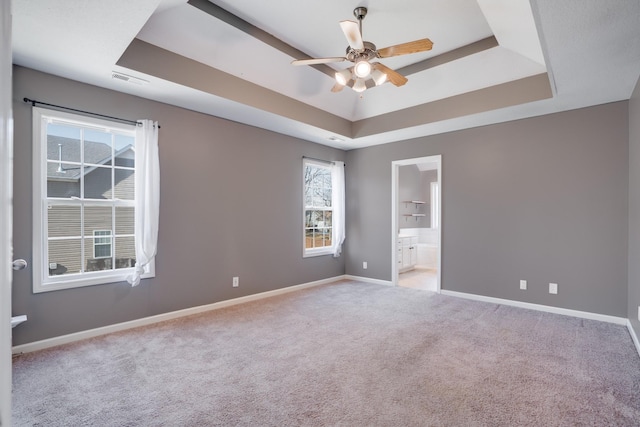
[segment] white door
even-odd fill
[[[11,67],[12,63],[11,50],[11,1],[0,1],[0,145],[0,426],[10,426],[11,420],[11,310],[12,250],[12,222],[13,156],[12,152],[13,142],[11,103]]]

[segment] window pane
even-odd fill
[[[110,258],[111,256],[111,245],[110,243],[104,244],[94,241],[94,257],[97,258],[106,258],[106,257]]]
[[[90,199],[112,199],[112,185],[111,176],[113,169],[109,167],[85,167],[84,186],[84,197]]]
[[[331,206],[331,168],[325,167],[307,165],[305,169],[305,185],[304,189],[305,205],[306,206],[320,207]]]
[[[324,226],[323,215],[323,211],[312,211],[311,226],[315,228],[322,227]]]
[[[63,198],[80,197],[80,191],[79,166],[72,166],[68,164],[61,164],[64,172],[57,172],[59,164],[51,163],[47,163],[47,197],[54,198]]]
[[[322,246],[331,246],[332,242],[332,236],[331,229],[329,228],[325,228],[322,233],[322,237],[323,241],[322,242]]]
[[[115,237],[115,245],[116,269],[133,267],[135,264],[135,241],[134,237]]]
[[[127,234],[134,234],[135,228],[135,209],[132,207],[116,207],[115,210],[116,235]]]
[[[135,147],[135,138],[131,136],[115,134],[115,162],[116,166],[135,167],[135,154],[133,150]]]
[[[109,230],[111,233],[112,225],[112,206],[85,206],[84,211],[85,226],[84,231],[86,237],[93,237],[96,230]]]
[[[47,159],[50,160],[79,163],[81,160],[80,147],[81,130],[77,127],[69,125],[49,123],[47,126]]]
[[[314,190],[312,204],[313,207],[321,207],[325,206],[325,203],[324,196],[321,190],[316,188]]]
[[[94,240],[92,236],[91,238],[84,238],[85,248],[84,252],[85,258],[85,271],[89,272],[93,271],[112,270],[112,260],[111,256],[112,244],[95,244],[94,248]]]
[[[321,206],[331,207],[332,205],[332,193],[331,188],[324,188],[323,193],[323,203]]]
[[[332,227],[332,211],[325,211],[324,214],[324,226],[327,227]]]
[[[112,153],[112,148],[111,143],[113,134],[105,132],[90,129],[86,129],[84,133],[84,162],[87,164],[92,164],[111,165]]]
[[[47,210],[48,220],[48,237],[80,237],[81,233],[81,210],[80,206],[65,206],[49,205]]]
[[[305,235],[305,248],[308,249],[313,248],[313,230],[306,230]]]
[[[135,194],[135,174],[133,170],[123,169],[115,169],[114,172],[115,181],[114,196],[115,198],[125,200],[134,200]]]
[[[57,240],[48,242],[48,258],[49,276],[61,275],[66,274],[79,273],[82,265],[81,258],[81,239],[70,239],[68,240]]]

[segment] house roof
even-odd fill
[[[60,160],[63,162],[47,162],[47,177],[51,180],[66,180],[75,181],[80,179],[81,173],[80,166],[64,162],[80,162],[81,150],[84,146],[84,160],[85,164],[98,165],[105,165],[111,162],[111,146],[103,143],[91,141],[85,141],[82,145],[80,140],[60,136],[48,135],[47,142],[47,159],[52,160]],[[129,151],[133,149],[133,145],[128,145],[114,153],[114,157],[117,158],[122,156]],[[85,175],[95,169],[95,166],[85,166],[84,171]]]
[[[44,4],[27,0],[13,0],[13,63],[72,79],[195,110],[334,147],[349,149],[629,99],[640,74],[640,3],[636,0],[493,0],[409,1],[389,0],[350,2],[331,0],[301,4],[292,0],[261,2],[249,0],[113,0],[109,2],[87,2],[83,0],[51,0]],[[321,67],[292,67],[291,59],[342,55],[347,44],[337,22],[354,18],[351,12],[355,6],[368,6],[369,12],[363,23],[364,38],[382,47],[426,37],[435,43],[432,51],[380,61],[406,75],[410,82],[399,88],[387,83],[359,94],[349,90],[331,94],[332,73],[346,66],[340,63]]]

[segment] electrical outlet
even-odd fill
[[[239,277],[233,277],[233,279],[232,286],[235,287],[239,287]]]
[[[522,290],[526,290],[527,288],[527,281],[525,280],[520,280],[520,289]]]
[[[552,294],[558,294],[558,284],[556,283],[549,283],[549,293]]]
[[[368,264],[367,261],[363,261],[363,269],[367,269],[368,268]]]

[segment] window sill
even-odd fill
[[[126,268],[113,272],[100,272],[79,274],[64,276],[58,276],[53,278],[49,277],[39,283],[33,282],[33,294],[67,289],[71,289],[113,283],[126,282],[127,277],[134,273],[134,268]],[[145,273],[140,277],[143,279],[155,277],[155,268],[153,261],[146,269]]]
[[[329,255],[333,255],[334,251],[333,247],[329,248],[325,248],[314,250],[305,250],[303,254],[303,258],[315,257],[320,256]]]

